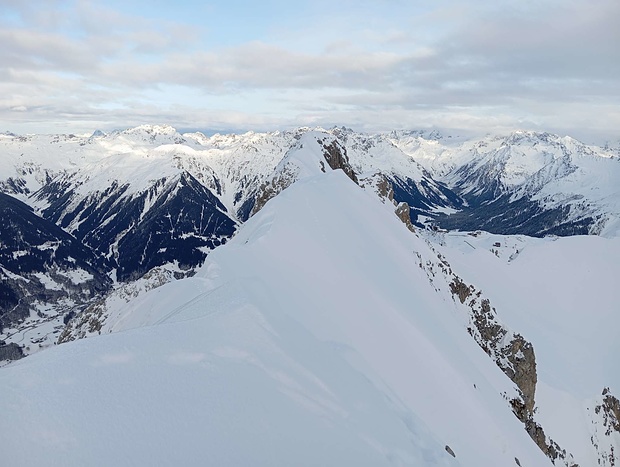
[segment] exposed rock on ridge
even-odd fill
[[[569,467],[576,467],[572,455],[564,450],[553,440],[545,435],[543,428],[534,419],[535,397],[537,379],[536,362],[533,346],[522,336],[507,329],[499,320],[496,312],[488,299],[472,285],[467,284],[453,272],[451,266],[439,252],[436,260],[423,262],[421,256],[418,256],[420,269],[425,270],[432,285],[439,291],[442,281],[446,284],[455,299],[468,310],[469,322],[467,330],[476,342],[496,364],[517,386],[519,393],[518,398],[509,398],[509,402],[515,415],[524,425],[526,430],[532,439],[539,447],[554,463],[558,462]]]
[[[358,179],[350,164],[349,160],[347,156],[346,148],[342,147],[335,139],[330,144],[323,143],[324,152],[323,154],[330,167],[334,170],[340,169],[344,171],[345,173],[354,183],[359,184]]]

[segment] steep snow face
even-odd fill
[[[617,398],[620,393],[620,374],[618,370],[620,311],[618,304],[616,279],[620,274],[620,238],[602,238],[598,236],[583,236],[537,239],[523,236],[507,237],[481,233],[477,236],[450,234],[445,236],[445,246],[439,249],[463,277],[481,287],[491,299],[508,325],[523,332],[535,346],[538,367],[537,417],[548,435],[573,454],[578,465],[613,466],[620,451],[620,432],[606,425],[601,408],[605,387]]]
[[[515,419],[501,393],[514,394],[515,388],[467,334],[454,302],[437,293],[417,261],[435,256],[424,241],[407,230],[388,207],[350,181],[340,170],[300,180],[277,196],[245,224],[231,242],[215,250],[195,277],[165,285],[140,297],[133,306],[120,310],[112,327],[119,332],[58,346],[0,370],[3,462],[26,464],[62,462],[66,465],[112,465],[132,463],[162,463],[237,465],[447,465],[480,466],[516,465],[551,465]]]

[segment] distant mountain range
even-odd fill
[[[80,259],[88,256],[99,277],[108,276],[119,283],[134,280],[156,267],[174,267],[177,277],[190,275],[212,249],[226,242],[260,205],[307,172],[325,169],[318,164],[339,164],[362,185],[377,185],[398,203],[406,203],[412,225],[453,230],[485,230],[497,234],[556,235],[595,234],[614,237],[619,229],[620,196],[616,187],[620,176],[620,158],[610,150],[585,145],[573,139],[545,133],[516,131],[508,135],[472,140],[421,131],[399,132],[371,135],[358,133],[346,128],[320,129],[300,128],[294,131],[204,136],[200,133],[180,134],[170,126],[147,125],[108,134],[98,131],[88,138],[71,135],[0,135],[0,183],[5,209],[24,203],[33,209],[20,208],[27,226],[41,224],[34,230],[64,237],[73,245],[80,245]],[[28,307],[49,302],[44,293],[27,292],[7,279],[4,294],[7,306],[0,319],[4,327],[27,316]],[[25,252],[45,242],[37,237],[24,245],[5,240],[2,251],[6,271],[20,275],[15,265],[18,257],[29,263]],[[295,162],[298,153],[314,150],[317,161],[311,169]],[[93,290],[108,290],[101,279]],[[80,292],[75,298],[80,303],[89,296]],[[11,228],[20,230],[17,218]],[[54,256],[49,265],[62,259]],[[16,309],[8,304],[20,301]],[[19,301],[26,294],[32,298]]]

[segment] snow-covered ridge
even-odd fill
[[[28,463],[61,458],[66,464],[115,465],[120,459],[190,463],[207,458],[219,464],[281,465],[290,463],[358,465],[444,465],[482,466],[513,465],[516,457],[522,465],[550,465],[511,411],[502,394],[513,394],[516,388],[472,340],[454,314],[458,311],[429,285],[426,272],[419,268],[414,250],[429,258],[433,254],[422,239],[410,233],[394,216],[390,208],[359,188],[339,170],[299,180],[264,206],[226,246],[215,250],[195,277],[164,285],[145,294],[118,316],[114,333],[61,345],[1,370],[4,460],[22,459]],[[49,431],[57,434],[55,445],[42,442]],[[88,423],[81,412],[90,405]],[[48,390],[62,383],[62,391]]]

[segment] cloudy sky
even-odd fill
[[[410,128],[453,128],[485,133],[517,128],[546,130],[572,135],[592,143],[620,139],[620,0],[471,0],[324,0],[306,1],[262,0],[191,1],[139,0],[0,0],[0,131],[78,133],[129,127],[144,123],[166,123],[181,129],[222,130],[269,130],[304,125],[344,125],[363,131]]]

